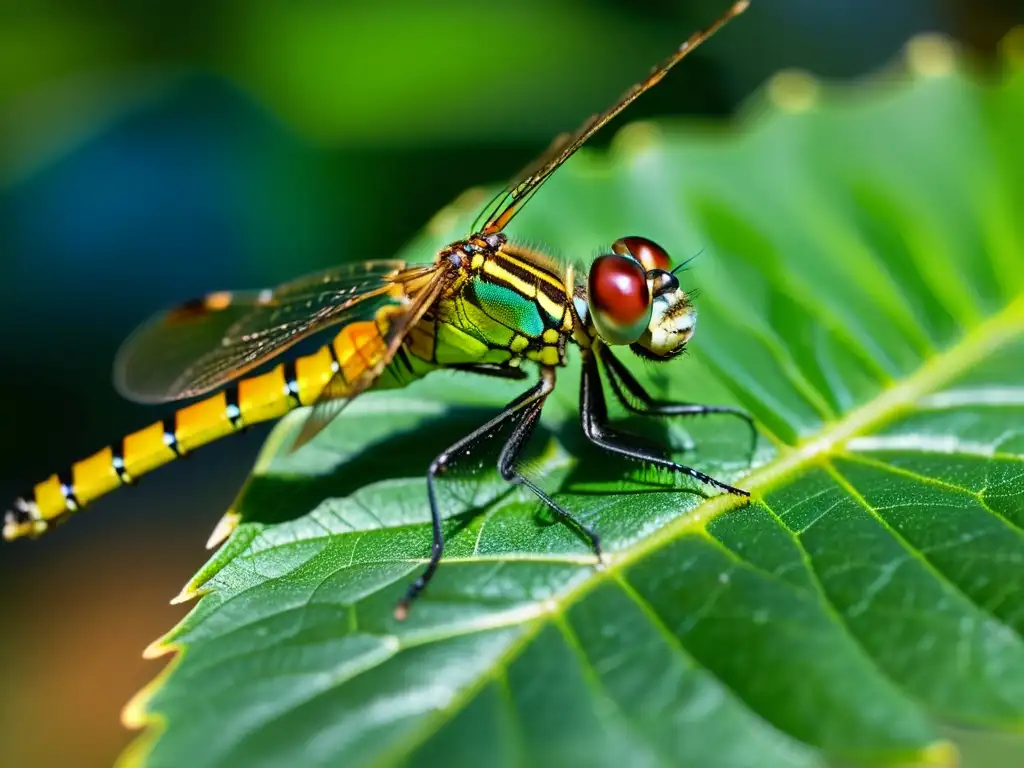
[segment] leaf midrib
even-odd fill
[[[1024,332],[1024,296],[1020,296],[999,312],[973,328],[954,345],[925,363],[911,375],[883,390],[869,402],[852,411],[843,418],[826,426],[819,434],[784,452],[775,460],[746,476],[744,484],[753,499],[759,499],[799,470],[829,456],[851,438],[883,425],[911,408],[923,396],[953,379],[1017,334]],[[631,547],[619,552],[606,554],[603,567],[594,569],[592,575],[544,604],[549,609],[537,616],[500,658],[473,685],[469,685],[407,737],[404,744],[397,744],[377,761],[375,765],[389,765],[407,756],[437,729],[439,724],[466,705],[487,684],[509,665],[545,627],[551,615],[563,616],[566,610],[606,581],[620,579],[628,566],[689,532],[699,532],[719,516],[746,503],[745,499],[731,495],[718,495],[706,501]],[[520,625],[521,621],[488,622],[488,629]]]

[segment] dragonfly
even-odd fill
[[[730,414],[745,420],[757,440],[752,417],[735,407],[655,400],[620,360],[615,350],[624,347],[644,359],[661,362],[681,356],[695,331],[696,311],[665,248],[637,234],[618,239],[585,270],[509,240],[504,230],[551,175],[592,136],[720,28],[747,8],[748,1],[740,0],[708,27],[695,33],[606,110],[590,117],[575,132],[561,135],[480,213],[469,235],[440,249],[432,263],[414,264],[392,259],[345,264],[262,291],[211,293],[156,315],[129,336],[115,360],[115,385],[126,398],[143,403],[193,402],[37,484],[4,513],[3,538],[38,537],[98,498],[195,449],[254,424],[280,418],[293,409],[309,407],[295,447],[309,441],[362,392],[402,387],[438,369],[458,370],[482,376],[525,380],[536,370],[536,382],[485,423],[437,455],[426,470],[432,534],[429,560],[396,605],[395,618],[403,621],[438,569],[445,544],[436,484],[447,469],[500,432],[504,439],[496,464],[504,481],[526,487],[558,517],[585,536],[599,559],[602,554],[599,536],[525,474],[522,455],[573,344],[581,354],[580,421],[585,438],[608,452],[684,475],[719,492],[749,497],[746,491],[668,458],[664,452],[610,426],[602,373],[614,397],[633,414],[660,417]],[[285,352],[326,330],[334,335],[312,353]]]

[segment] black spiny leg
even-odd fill
[[[527,378],[528,374],[525,370],[515,367],[510,367],[506,365],[480,363],[482,364],[450,364],[445,366],[450,369],[464,371],[499,378],[515,380],[521,380]]]
[[[519,471],[518,461],[526,444],[533,433],[538,422],[544,403],[544,397],[534,403],[529,405],[523,418],[516,426],[511,436],[501,451],[498,462],[498,468],[503,478],[510,483],[524,485],[552,510],[561,521],[575,528],[589,540],[596,555],[600,559],[602,555],[599,534],[576,518],[572,513],[562,507],[544,491]]]
[[[606,404],[601,385],[600,375],[595,354],[589,350],[583,353],[583,371],[581,379],[580,408],[581,423],[585,436],[593,443],[610,452],[635,460],[643,462],[688,475],[704,483],[734,495],[749,496],[748,492],[727,484],[693,468],[674,462],[655,452],[642,447],[622,444],[615,439],[614,433],[609,430]]]
[[[679,403],[659,401],[653,398],[649,394],[629,371],[607,347],[601,346],[597,351],[597,356],[604,365],[614,394],[627,410],[639,415],[659,417],[685,416],[715,414],[724,414],[733,415],[744,420],[751,430],[751,459],[756,448],[757,436],[756,426],[752,417],[740,409],[728,406],[713,406],[689,403]],[[626,395],[627,390],[633,399]]]
[[[455,443],[437,456],[430,466],[427,473],[428,497],[430,505],[433,539],[430,559],[425,570],[409,587],[406,594],[395,607],[394,616],[399,622],[407,617],[410,605],[423,591],[435,573],[443,553],[444,541],[440,512],[436,498],[435,479],[438,474],[442,474],[452,461],[490,439],[505,422],[545,399],[554,387],[554,372],[544,368],[540,381],[532,388],[515,399],[498,414],[483,425]]]

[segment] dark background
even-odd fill
[[[11,4],[0,0],[0,403],[0,500],[12,499],[42,477],[166,413],[121,401],[110,384],[110,363],[121,340],[145,315],[177,300],[220,288],[263,287],[333,263],[392,255],[439,209],[467,187],[504,180],[558,134],[607,104],[687,35],[728,4],[663,0],[537,0],[505,3],[337,2],[112,3],[87,0]],[[131,736],[118,725],[118,710],[160,667],[139,657],[143,648],[184,613],[166,604],[207,556],[202,544],[242,482],[267,430],[257,430],[211,447],[93,505],[81,518],[38,542],[0,547],[0,765],[107,766]],[[966,44],[984,65],[1007,30],[1024,21],[1024,7],[1013,0],[755,0],[749,12],[630,109],[626,120],[676,114],[728,115],[762,82],[783,67],[798,67],[830,80],[856,79],[893,61],[908,38],[925,30],[943,31]],[[621,122],[594,142],[605,145]]]

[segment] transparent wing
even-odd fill
[[[425,271],[407,270],[395,276],[394,282],[408,298],[404,305],[390,307],[376,315],[373,323],[363,323],[351,326],[342,349],[338,350],[339,368],[325,387],[307,418],[292,447],[294,451],[311,440],[339,414],[355,397],[369,389],[396,355],[409,330],[420,321],[442,292],[445,284],[445,273],[441,270]]]
[[[396,288],[393,278],[405,269],[404,261],[389,260],[349,264],[303,277],[272,290],[232,293],[213,293],[156,315],[141,327],[124,343],[115,360],[115,385],[122,395],[139,402],[155,403],[194,397],[212,391],[272,358],[303,339],[327,327],[372,316]],[[433,271],[432,265],[405,271]]]
[[[674,53],[653,68],[647,77],[627,90],[618,101],[605,111],[590,117],[573,133],[559,136],[543,154],[528,165],[513,184],[487,207],[478,219],[486,216],[484,224],[478,231],[484,235],[493,234],[502,230],[523,207],[544,182],[595,133],[634,101],[640,95],[655,85],[677,64],[725,24],[748,8],[748,0],[741,0],[732,5],[721,17],[708,27],[691,35]]]

